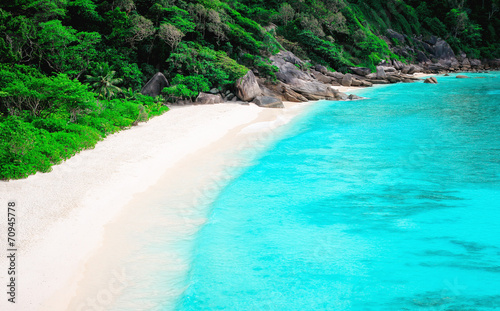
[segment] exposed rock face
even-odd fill
[[[395,67],[391,66],[384,66],[384,68],[383,68],[386,73],[390,73],[395,72],[398,70]]]
[[[289,87],[296,92],[302,94],[306,98],[310,100],[316,100],[334,97],[334,89],[330,86],[328,86],[322,83],[314,81],[309,81],[297,80],[295,84],[290,84]]]
[[[296,57],[290,52],[287,52],[287,58],[282,55],[283,51],[270,58],[274,66],[278,67],[278,71],[275,76],[281,81],[288,84],[292,83],[296,80],[302,80],[311,81],[313,80],[309,75],[302,71],[297,68],[293,63],[286,60],[289,59],[295,60]],[[289,55],[293,55],[293,57]]]
[[[350,94],[348,97],[348,99],[353,100],[357,100],[362,99],[364,98],[354,94]]]
[[[224,102],[220,94],[213,94],[200,92],[198,96],[195,101],[196,104],[216,104]]]
[[[290,89],[285,83],[279,82],[276,84],[266,83],[263,79],[261,87],[263,95],[268,96],[280,98],[283,101],[299,102],[303,102],[308,101],[305,97],[298,93]]]
[[[339,72],[327,72],[326,75],[334,78],[338,80],[340,79],[341,80],[344,76],[345,75]]]
[[[348,73],[347,75],[346,73],[342,79],[341,84],[344,86],[348,87],[352,85],[352,79],[353,79],[351,74]]]
[[[464,60],[462,62],[462,67],[465,69],[469,69],[471,66],[470,62],[468,58],[464,58]]]
[[[419,50],[418,49],[416,57],[417,61],[421,63],[428,62],[429,60],[427,56],[426,57],[425,53]]]
[[[461,54],[457,57],[447,42],[441,38],[434,36],[413,36],[411,41],[407,36],[398,33],[390,29],[387,32],[387,36],[398,40],[400,44],[394,46],[390,44],[391,48],[394,53],[407,58],[411,54],[416,55],[417,62],[428,72],[434,72],[459,70],[461,68],[467,69],[467,64],[461,64],[466,56]],[[395,60],[392,60],[392,65],[398,70],[400,70],[404,73],[412,74],[411,70],[399,61]],[[415,72],[419,71],[418,67]]]
[[[389,75],[388,74],[387,79],[390,83],[395,83],[402,82],[402,78],[398,77],[400,76],[393,75]]]
[[[436,78],[434,77],[428,77],[430,78],[426,78],[424,81],[424,83],[435,84],[437,84],[438,83]]]
[[[402,70],[404,68],[405,64],[404,65],[401,61],[395,60],[391,61],[393,62],[393,67],[397,70]]]
[[[324,66],[318,64],[318,65],[315,66],[315,70],[323,74],[326,74],[328,71],[328,69]]]
[[[449,44],[445,41],[443,39],[439,38],[433,47],[434,56],[439,59],[445,59],[456,58],[456,57],[452,49]]]
[[[160,95],[163,89],[164,88],[169,86],[169,84],[165,76],[160,72],[158,72],[145,84],[141,90],[141,94],[155,97],[159,95]]]
[[[335,81],[336,83],[336,79],[332,77],[324,75],[323,73],[313,70],[315,71],[312,71],[313,76],[319,81],[323,83],[330,84]]]
[[[462,79],[466,79],[470,77],[463,75],[457,75],[456,78]]]
[[[366,80],[361,80],[362,84],[362,86],[367,87],[372,87],[373,85],[372,83]]]
[[[402,44],[406,43],[405,42],[405,36],[391,29],[387,29],[387,37],[392,39],[396,39]]]
[[[384,67],[380,66],[377,66],[376,68],[377,70],[376,75],[377,79],[386,79],[387,77],[387,76],[384,70]]]
[[[252,71],[248,71],[243,77],[237,80],[236,85],[236,90],[237,90],[236,94],[241,100],[246,101],[250,101],[262,94],[256,78]]]
[[[252,101],[256,104],[261,107],[272,108],[284,108],[284,106],[282,102],[279,98],[268,96],[258,96]]]
[[[340,100],[348,100],[349,98],[350,97],[346,94],[341,92],[337,92],[336,94],[335,92],[335,99]]]
[[[350,70],[357,74],[361,76],[365,76],[371,73],[371,70],[369,68],[363,67],[350,67]]]
[[[471,59],[470,61],[471,67],[475,68],[481,66],[481,61],[477,59]]]
[[[362,86],[363,84],[361,80],[353,79],[352,78],[351,85],[351,86],[358,87],[358,86]]]
[[[281,51],[275,56],[278,56],[279,55],[282,59],[295,65],[301,65],[304,63],[301,59],[296,56],[291,52],[287,51]]]

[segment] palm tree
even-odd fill
[[[116,71],[110,69],[108,62],[100,65],[97,69],[97,74],[94,76],[90,75],[86,75],[87,82],[90,84],[94,91],[98,93],[100,97],[104,97],[108,99],[112,98],[117,94],[123,92],[122,89],[115,85],[120,83],[124,80],[120,78],[114,78]]]

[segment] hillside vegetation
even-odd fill
[[[385,38],[388,28],[405,35],[411,46],[413,38],[435,35],[444,38],[457,53],[462,51],[474,58],[498,58],[500,49],[497,32],[500,28],[498,0],[469,1],[461,0],[434,1],[392,0],[387,1],[299,0],[280,1],[270,0],[208,1],[158,0],[12,0],[0,2],[0,179],[22,178],[39,171],[44,172],[83,149],[92,147],[106,135],[146,120],[167,110],[163,101],[194,97],[213,88],[227,90],[250,69],[273,82],[277,68],[270,64],[269,57],[281,50],[290,50],[299,57],[338,71],[344,71],[351,66],[363,66],[373,69],[382,59],[391,59],[409,63],[415,60],[416,54],[408,51],[394,53],[391,48],[400,44],[396,38]],[[157,72],[163,72],[171,84],[160,97],[152,98],[140,94],[141,86]]]

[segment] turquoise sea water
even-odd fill
[[[357,92],[369,100],[344,102],[316,102],[309,113],[293,124],[287,133],[222,191],[212,207],[209,221],[198,234],[189,277],[189,287],[177,303],[176,310],[491,310],[500,308],[500,73],[468,74],[471,79],[438,76],[438,85],[418,83],[376,87]]]

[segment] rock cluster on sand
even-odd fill
[[[338,91],[336,87],[370,87],[375,84],[409,83],[421,80],[413,74],[418,73],[445,73],[458,70],[467,71],[500,67],[500,59],[483,62],[479,60],[468,58],[465,53],[455,54],[447,42],[440,38],[433,36],[409,38],[390,29],[387,32],[388,38],[396,38],[400,44],[395,47],[388,43],[396,54],[406,57],[411,53],[417,56],[418,64],[406,64],[398,60],[382,60],[374,72],[365,67],[350,67],[347,73],[335,72],[320,64],[312,64],[299,58],[290,51],[282,51],[270,57],[271,64],[279,69],[276,73],[277,80],[273,81],[260,77],[250,70],[234,84],[234,91],[228,90],[221,92],[215,88],[211,89],[208,93],[200,93],[194,104],[212,104],[223,102],[234,102],[245,103],[252,102],[260,106],[274,108],[283,107],[283,101],[298,102],[326,99],[331,100],[351,100],[360,98],[354,95],[348,95]],[[168,80],[160,73],[156,73],[141,90],[143,94],[154,96],[159,95],[164,87],[168,86]],[[424,83],[435,84],[439,83],[435,77],[426,78]],[[179,100],[176,104],[193,104],[190,100]],[[467,78],[469,77],[457,74],[456,78]],[[414,42],[411,48],[408,42]]]
[[[222,103],[223,101],[222,96],[219,94],[206,93],[200,92],[198,96],[195,101],[196,104],[213,104]]]
[[[436,78],[434,77],[428,77],[430,78],[426,78],[424,81],[424,83],[435,84],[439,83],[438,82]]]
[[[250,101],[261,94],[261,91],[254,74],[252,71],[248,71],[243,77],[237,80],[236,85],[236,94],[241,100],[246,101]]]
[[[475,71],[488,70],[500,67],[500,59],[486,60],[481,60],[469,57],[465,53],[461,52],[457,55],[446,41],[439,37],[427,35],[425,36],[420,35],[418,36],[414,35],[411,39],[408,35],[401,34],[391,29],[387,29],[385,40],[393,52],[399,56],[407,58],[412,54],[416,56],[417,65],[423,70],[417,70],[427,73],[443,73],[451,71]],[[387,65],[392,66],[406,74],[404,67],[409,67],[397,60],[393,60]],[[393,44],[393,39],[397,39],[398,45]]]
[[[166,78],[162,73],[158,72],[147,82],[141,90],[141,94],[155,97],[161,94],[161,92],[164,88],[169,86],[169,84]]]
[[[272,108],[284,108],[283,102],[279,99],[275,97],[258,95],[253,101],[255,104],[261,107]]]

